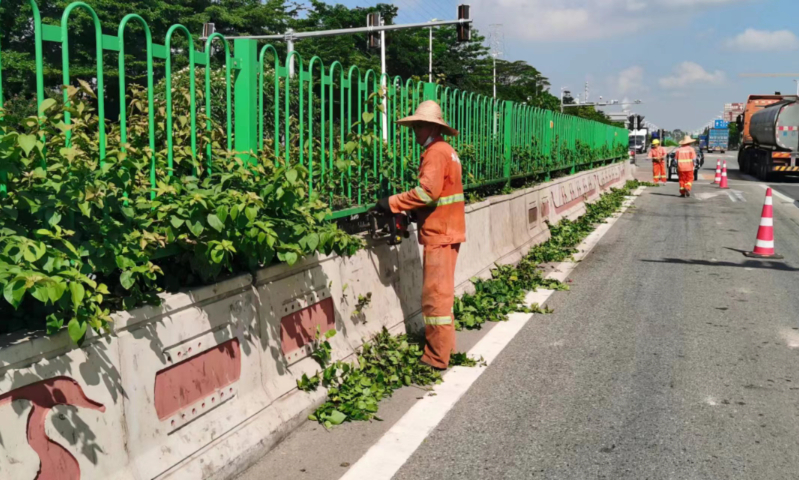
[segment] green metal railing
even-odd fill
[[[122,18],[116,36],[103,35],[97,14],[89,4],[76,1],[65,8],[59,26],[43,24],[36,2],[29,0],[33,11],[36,93],[39,105],[45,100],[43,42],[61,44],[63,85],[71,85],[69,31],[70,13],[79,8],[90,15],[95,31],[97,114],[103,119],[105,98],[103,52],[118,53],[121,145],[128,141],[126,102],[129,95],[125,76],[126,28],[131,21],[141,25],[146,47],[149,148],[156,152],[157,126],[154,119],[154,61],[164,60],[166,108],[165,136],[168,160],[167,175],[173,176],[173,58],[177,51],[172,42],[175,34],[186,37],[189,75],[191,154],[198,159],[198,129],[211,130],[211,46],[222,44],[224,59],[226,148],[249,160],[303,165],[310,172],[308,188],[330,203],[334,219],[364,210],[384,188],[388,179],[392,191],[411,186],[421,151],[410,131],[395,124],[398,119],[411,113],[422,100],[435,99],[441,104],[446,120],[461,133],[451,141],[462,157],[466,189],[559,171],[573,170],[602,161],[618,159],[628,140],[624,129],[435,84],[405,80],[345,66],[336,61],[327,66],[319,56],[305,60],[298,52],[291,52],[283,64],[274,45],[259,45],[256,40],[236,39],[232,43],[217,33],[206,40],[203,51],[197,51],[190,31],[182,25],[171,26],[162,45],[154,43],[146,20],[133,13]],[[199,113],[195,69],[205,68],[205,125],[198,125]],[[107,144],[105,122],[98,122],[99,160],[105,159]],[[213,172],[214,154],[209,143],[204,154],[207,172]],[[148,176],[155,196],[157,169],[154,155]],[[342,171],[337,162],[343,155],[359,160]],[[3,102],[2,55],[0,51],[0,106]],[[7,173],[0,171],[0,189],[5,189]],[[289,63],[294,62],[294,76],[290,75]],[[363,136],[368,134],[380,141],[372,142]],[[65,124],[70,124],[69,112],[65,114]]]

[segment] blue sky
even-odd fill
[[[799,27],[795,26],[799,17],[799,0],[471,0],[473,18],[482,33],[488,33],[490,24],[503,24],[504,58],[508,60],[525,60],[550,78],[553,94],[559,95],[561,86],[569,87],[573,94],[582,94],[586,80],[590,82],[590,99],[639,99],[644,103],[633,108],[661,128],[691,130],[701,127],[721,112],[725,103],[744,102],[749,94],[774,92],[793,93],[797,89],[792,77],[770,78],[741,78],[740,73],[776,73],[799,72]],[[393,3],[400,8],[399,22],[419,22],[435,18],[454,18],[458,0],[394,0],[381,3]],[[340,0],[347,6],[369,6],[380,2],[372,0]]]

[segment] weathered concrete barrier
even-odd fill
[[[81,349],[71,344],[65,332],[51,337],[12,335],[2,339],[0,350],[0,478],[20,480],[194,479],[225,478],[243,469],[297,426],[324,397],[323,391],[310,394],[296,390],[296,380],[319,369],[309,350],[316,331],[338,330],[332,341],[334,359],[350,358],[366,338],[385,327],[393,331],[421,328],[422,249],[413,238],[397,248],[379,244],[346,259],[334,255],[304,259],[291,267],[279,265],[164,298],[164,304],[115,315],[112,333],[101,336],[90,334]],[[455,276],[459,291],[469,288],[471,277],[488,275],[493,264],[518,261],[530,247],[549,238],[545,223],[581,215],[587,203],[631,177],[628,163],[594,169],[504,196],[497,196],[467,207],[467,242],[462,247]],[[372,293],[364,314],[355,314],[358,296]]]

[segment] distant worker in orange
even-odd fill
[[[376,210],[395,213],[411,210],[417,210],[419,243],[424,246],[422,302],[422,313],[425,325],[426,344],[422,362],[436,369],[446,369],[455,346],[455,335],[453,311],[455,282],[454,278],[456,262],[461,242],[465,242],[465,207],[462,180],[462,167],[457,153],[444,139],[442,135],[457,136],[459,132],[452,128],[444,121],[441,109],[435,101],[425,101],[419,105],[414,115],[400,119],[396,123],[413,129],[416,142],[424,148],[419,173],[419,185],[412,190],[381,199],[375,206]]]
[[[675,158],[677,162],[677,168],[679,177],[680,191],[681,197],[690,197],[694,175],[694,168],[697,157],[695,149],[692,145],[696,141],[687,134],[680,142],[680,146],[675,153]]]
[[[667,183],[666,166],[665,161],[667,153],[664,147],[660,146],[660,139],[654,139],[648,157],[652,160],[653,170],[653,182],[656,184],[660,182]]]

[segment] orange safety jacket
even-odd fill
[[[661,146],[659,146],[651,149],[648,156],[650,159],[659,160],[664,160],[667,154],[665,148]]]
[[[679,172],[694,171],[694,162],[696,158],[696,153],[693,147],[685,146],[680,148],[675,152],[675,156],[678,163],[677,167]]]
[[[454,149],[439,136],[429,144],[422,154],[419,175],[419,185],[413,189],[390,197],[389,204],[393,213],[418,209],[418,233],[419,243],[425,245],[445,245],[465,243],[465,207],[462,180],[462,170],[460,160]]]

